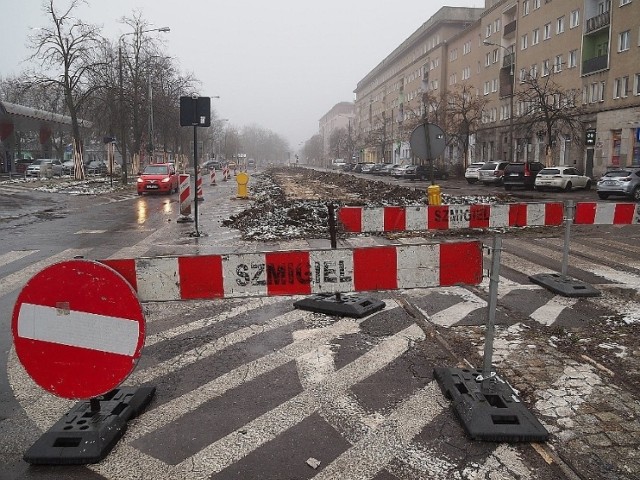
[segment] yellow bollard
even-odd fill
[[[441,205],[442,204],[440,185],[431,185],[427,188],[428,198],[428,205]]]
[[[237,192],[237,198],[247,198],[248,194],[248,187],[247,187],[249,179],[249,175],[245,172],[241,172],[236,175],[236,180],[238,185]]]

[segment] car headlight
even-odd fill
[[[167,177],[162,179],[162,183],[167,183],[171,180],[170,177]]]
[[[144,181],[142,178],[138,177],[137,180],[138,183],[143,183]]]

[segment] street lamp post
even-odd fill
[[[121,35],[118,40],[118,58],[119,80],[119,97],[121,132],[122,171],[122,183],[127,185],[127,163],[126,132],[126,118],[124,112],[123,74],[122,57],[122,41],[125,36],[130,35],[140,35],[151,32],[169,32],[171,27],[161,27],[159,28],[145,30],[137,29],[133,32],[127,32]]]
[[[515,62],[516,60],[515,45],[512,52],[506,47],[502,45],[484,40],[483,44],[487,46],[495,46],[504,49],[508,54],[513,56],[510,60],[510,74],[511,84],[510,101],[509,124],[509,161],[514,162],[513,129],[513,118],[514,112],[513,108],[515,91]]]

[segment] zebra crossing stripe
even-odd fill
[[[90,247],[83,249],[68,249],[33,264],[10,275],[0,278],[0,296],[5,295],[21,287],[32,277],[40,271],[49,266],[60,261],[72,259],[77,256],[85,256],[91,251]]]
[[[432,381],[407,399],[378,426],[356,444],[341,455],[314,477],[314,480],[330,480],[338,478],[342,480],[353,480],[365,478],[372,478],[388,465],[394,458],[402,454],[417,434],[448,406],[436,383]]]
[[[17,261],[30,255],[34,253],[38,252],[38,250],[25,250],[21,251],[13,251],[5,253],[0,256],[0,266],[7,265],[15,261]]]
[[[206,478],[221,471],[300,422],[319,409],[321,405],[383,368],[396,359],[408,349],[412,342],[425,339],[424,331],[414,324],[389,338],[346,366],[325,378],[323,382],[301,393],[242,427],[246,434],[240,435],[235,431],[181,462],[177,467],[182,470],[189,468],[197,476],[193,478]]]

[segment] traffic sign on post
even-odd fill
[[[423,123],[416,127],[411,134],[410,139],[410,144],[414,154],[423,160],[432,160],[443,153],[446,145],[445,135],[443,131],[438,125],[427,123]]]
[[[38,385],[52,394],[69,399],[91,399],[112,391],[130,374],[139,358],[144,343],[145,325],[143,310],[134,289],[119,273],[104,264],[87,260],[71,260],[58,263],[44,269],[29,280],[20,293],[13,310],[12,331],[16,353],[25,370]]]

